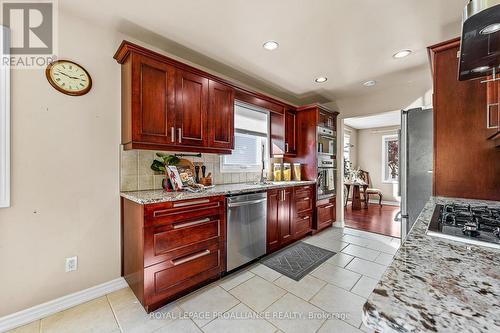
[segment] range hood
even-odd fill
[[[460,56],[459,69],[459,80],[461,81],[484,77],[488,75],[497,74],[500,72],[500,0],[470,0],[464,10]]]

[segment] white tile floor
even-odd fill
[[[11,331],[16,333],[49,332],[97,332],[101,333],[138,332],[143,333],[210,332],[256,332],[260,333],[283,332],[287,333],[300,332],[345,332],[372,332],[361,324],[362,306],[389,264],[399,245],[399,239],[364,232],[353,229],[333,228],[303,240],[309,243],[338,253],[298,282],[288,278],[260,264],[256,264],[220,280],[166,306],[150,315],[146,314],[130,289],[126,288]]]

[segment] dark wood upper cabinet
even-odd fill
[[[336,130],[336,115],[333,113],[320,109],[318,112],[319,112],[318,117],[318,126],[325,127],[334,130]]]
[[[131,75],[131,104],[127,104],[127,109],[128,122],[131,122],[131,136],[129,135],[123,139],[139,142],[148,142],[162,144],[170,144],[173,140],[171,129],[175,124],[175,97],[174,93],[175,79],[175,67],[168,65],[140,55],[134,55],[131,60],[130,67],[126,69],[126,75]],[[130,98],[129,92],[126,96],[126,98]],[[130,124],[125,124],[125,126],[130,126]]]
[[[177,121],[176,136],[178,144],[192,146],[207,146],[208,138],[208,115],[209,93],[209,80],[205,77],[184,71],[178,70],[176,79],[177,83],[176,94],[176,115]]]
[[[458,62],[457,53],[460,46],[460,39],[456,39],[429,47],[433,73],[433,96],[434,140],[433,193],[437,196],[455,197],[490,200],[500,200],[500,151],[495,146],[494,140],[486,140],[487,122],[487,86],[479,80],[458,81]]]
[[[289,156],[292,155],[296,155],[297,149],[297,128],[296,115],[295,111],[291,110],[286,110],[285,113],[285,154]]]
[[[234,88],[229,84],[224,84],[224,80],[216,78],[209,74],[124,40],[114,57],[122,66],[122,143],[125,149],[141,149],[230,154],[233,147],[234,133]]]
[[[235,92],[233,88],[215,81],[211,80],[209,82],[209,103],[208,120],[209,146],[217,148],[230,149],[234,149],[234,110]]]
[[[272,113],[270,115],[270,127],[271,149],[271,156],[281,155],[285,155],[285,119],[284,114]]]

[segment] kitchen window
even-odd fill
[[[235,105],[235,117],[234,149],[231,155],[225,155],[221,157],[221,172],[260,172],[262,168],[262,157],[264,153],[264,165],[267,172],[269,161],[269,114],[266,110],[238,102]]]
[[[0,208],[10,206],[10,71],[8,66],[2,62],[0,65]],[[3,53],[6,48],[3,46],[9,42],[9,30],[1,25],[0,27],[0,55],[2,59],[9,54]]]
[[[384,135],[382,138],[382,158],[383,162],[382,167],[382,181],[386,183],[398,183],[399,163],[399,143],[397,135]]]

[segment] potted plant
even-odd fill
[[[162,186],[165,190],[169,191],[173,189],[169,176],[167,172],[167,166],[174,166],[178,164],[180,160],[177,156],[168,154],[160,153],[156,153],[156,157],[153,161],[151,165],[151,169],[156,172],[161,172],[165,174],[165,177],[162,182]]]

